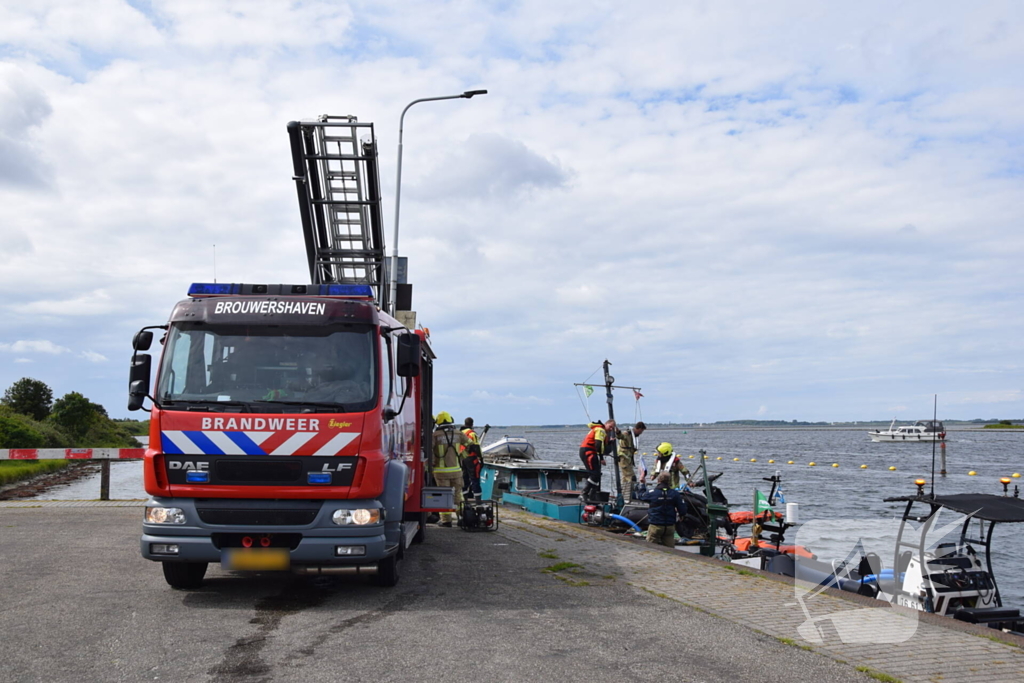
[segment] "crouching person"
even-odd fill
[[[659,543],[668,547],[675,547],[675,526],[677,519],[682,519],[687,514],[687,507],[679,491],[671,488],[672,473],[664,472],[658,476],[656,488],[641,493],[640,499],[649,503],[647,541],[653,543]]]

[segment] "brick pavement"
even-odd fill
[[[741,567],[676,552],[650,548],[607,533],[503,508],[499,534],[539,551],[552,551],[560,560],[578,563],[592,573],[620,575],[633,586],[743,625],[805,649],[809,649],[845,663],[897,678],[904,682],[957,683],[961,681],[1024,682],[1024,649],[971,632],[952,620],[889,607],[886,603],[858,597],[847,600],[824,592],[808,597],[806,588]],[[806,613],[797,600],[798,593],[806,606]],[[808,624],[808,615],[817,621]]]

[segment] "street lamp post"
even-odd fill
[[[423,102],[464,98],[468,99],[474,96],[487,94],[488,90],[470,90],[458,95],[436,97],[416,99],[408,104],[403,111],[400,118],[397,165],[394,230],[390,272],[390,312],[393,316],[396,312],[398,268],[398,245],[401,185],[404,117],[409,108],[418,103]]]

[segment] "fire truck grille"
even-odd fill
[[[197,512],[201,520],[207,524],[242,526],[299,526],[311,524],[318,514],[318,509],[214,509],[197,507]]]

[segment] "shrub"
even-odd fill
[[[5,411],[0,414],[0,448],[40,448],[44,446],[45,440],[42,434],[32,427],[31,420],[25,416]]]

